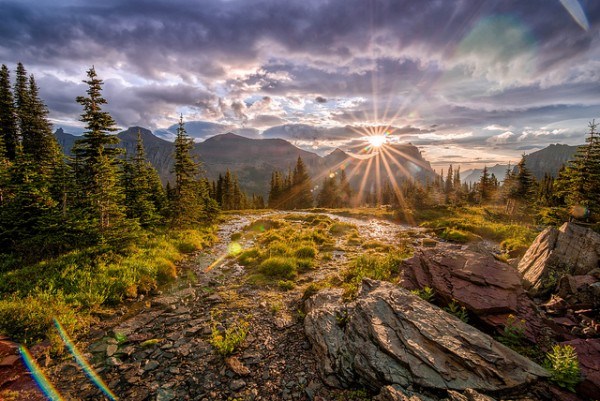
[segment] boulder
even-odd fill
[[[386,282],[364,279],[357,301],[345,306],[342,300],[342,291],[338,289],[322,290],[306,302],[305,331],[315,350],[323,380],[330,385],[343,388],[356,385],[379,389],[387,385],[396,385],[406,388],[413,383],[423,389],[464,391],[468,389],[485,392],[507,390],[533,382],[548,375],[543,368],[499,343],[492,338],[404,289]]]
[[[551,227],[540,233],[519,263],[518,268],[523,277],[526,289],[532,296],[542,296],[554,289],[560,277],[565,274],[578,275],[585,275],[599,267],[600,255],[600,235],[592,230],[573,223],[565,223],[558,229]]]
[[[504,327],[509,315],[514,315],[520,320],[526,320],[526,336],[536,343],[539,336],[546,331],[547,324],[535,305],[527,295],[523,287],[521,278],[516,269],[496,259],[491,255],[440,244],[437,249],[417,249],[412,257],[404,262],[400,286],[411,290],[429,287],[435,291],[436,300],[443,305],[455,300],[484,323],[501,331]]]
[[[372,399],[375,401],[432,401],[432,399],[421,395],[411,394],[398,385],[389,385],[382,388],[379,394]]]

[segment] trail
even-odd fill
[[[227,256],[232,234],[239,232],[256,219],[273,215],[289,217],[297,212],[271,212],[235,216],[220,225],[217,233],[219,240],[210,250],[202,252],[187,260],[183,268],[188,273],[163,294],[145,299],[129,307],[127,312],[102,322],[102,326],[80,340],[79,347],[111,390],[122,400],[313,400],[317,395],[332,400],[342,391],[325,388],[317,374],[317,367],[303,329],[301,308],[303,285],[336,273],[347,260],[360,251],[335,251],[331,260],[300,276],[296,281],[298,287],[286,292],[249,285],[244,279],[245,269]],[[67,400],[104,400],[100,391],[89,382],[72,361],[66,360],[50,366],[50,378]],[[241,351],[234,358],[226,360],[215,352],[210,340],[212,327],[241,320],[249,324],[248,336]],[[364,239],[394,244],[403,232],[412,228],[377,219],[364,220],[322,213],[337,221],[355,224]],[[243,240],[238,244],[245,248],[252,246],[252,240]],[[115,337],[122,338],[119,344]]]

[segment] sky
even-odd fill
[[[519,160],[520,155],[554,143],[583,144],[589,120],[600,119],[600,0],[417,0],[197,0],[105,0],[98,2],[67,0],[0,0],[0,62],[13,70],[19,60],[35,76],[55,127],[77,134],[81,132],[81,107],[74,98],[85,93],[84,76],[92,64],[103,81],[107,108],[120,127],[143,126],[166,138],[172,138],[173,127],[182,113],[190,134],[200,139],[229,131],[256,138],[284,138],[307,150],[325,154],[338,147],[345,150],[364,144],[363,136],[388,132],[387,141],[416,144],[436,168],[452,163],[467,168]]]

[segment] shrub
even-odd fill
[[[239,263],[245,266],[249,266],[256,263],[259,258],[261,254],[258,248],[253,247],[240,253],[240,254],[237,259]]]
[[[259,267],[259,272],[266,276],[279,278],[284,279],[291,279],[295,277],[297,273],[296,270],[296,261],[292,258],[277,256],[266,259],[262,262]]]
[[[525,320],[519,320],[512,314],[508,316],[508,317],[503,330],[499,337],[498,336],[498,341],[507,346],[513,348],[518,347],[522,344],[525,337]]]
[[[284,291],[288,291],[293,289],[295,288],[295,284],[293,281],[289,280],[279,280],[277,283],[278,287],[282,290]]]
[[[216,349],[217,353],[225,356],[233,354],[241,345],[245,340],[247,336],[249,326],[248,322],[237,322],[233,324],[228,328],[224,330],[219,330],[216,325],[213,325],[211,333],[210,344]]]
[[[447,312],[455,316],[465,323],[467,323],[469,319],[468,317],[468,313],[465,307],[457,303],[456,300],[453,300],[443,309]]]
[[[275,241],[277,242],[273,242],[268,246],[268,250],[266,253],[270,256],[287,256],[291,255],[291,250],[289,246],[288,245],[281,241]]]
[[[375,250],[379,252],[386,252],[390,251],[392,247],[389,245],[379,241],[374,240],[370,240],[363,243],[362,246],[364,249],[371,249]]]
[[[304,258],[314,259],[316,257],[317,251],[315,247],[311,245],[302,245],[300,246],[294,250],[294,256],[301,259]]]
[[[297,269],[303,272],[307,271],[313,268],[314,266],[314,259],[310,259],[305,258],[301,259],[297,259],[296,262]]]
[[[544,365],[546,369],[550,372],[551,376],[550,380],[559,386],[567,389],[572,392],[576,392],[574,387],[581,381],[581,375],[578,358],[574,348],[569,345],[554,345],[551,351],[546,354],[546,361]]]
[[[426,301],[432,303],[435,297],[435,291],[430,287],[426,286],[421,289],[417,290],[413,290],[410,292],[418,296],[422,299]]]
[[[461,230],[450,228],[445,228],[443,232],[439,234],[439,237],[449,241],[461,243],[466,243],[475,237],[473,235]]]
[[[356,232],[357,229],[355,225],[349,223],[343,222],[334,222],[329,229],[329,233],[332,235],[337,236],[341,236],[346,234],[350,232]]]

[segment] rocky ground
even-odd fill
[[[325,289],[305,305],[303,292],[310,283],[337,276],[341,267],[365,249],[337,244],[329,260],[319,262],[318,268],[300,274],[293,289],[286,291],[270,285],[255,285],[234,257],[227,257],[233,247],[247,248],[253,245],[253,236],[236,236],[259,215],[235,216],[219,227],[219,241],[209,252],[200,253],[186,261],[181,279],[164,293],[137,300],[109,316],[76,344],[109,388],[122,400],[367,400],[375,396],[380,400],[578,400],[576,396],[547,384],[545,371],[478,330],[494,335],[500,333],[510,315],[525,321],[525,336],[543,348],[545,341],[569,341],[580,353],[586,378],[581,393],[591,398],[597,389],[600,351],[597,335],[578,336],[573,327],[595,327],[596,305],[587,303],[587,309],[574,311],[567,302],[575,295],[564,292],[560,312],[532,300],[523,288],[518,270],[493,258],[490,243],[467,246],[438,243],[416,229],[374,219],[364,220],[335,216],[339,220],[356,225],[363,240],[395,245],[408,239],[416,246],[414,256],[406,261],[396,282],[410,291],[427,287],[434,289],[439,306],[455,301],[465,307],[471,326],[464,323],[406,291],[370,281],[353,304],[343,304],[339,291]],[[108,400],[69,357],[59,361],[43,361],[50,379],[66,400]],[[221,356],[210,343],[214,330],[222,332],[237,325],[245,328],[248,334],[239,351],[228,357]],[[590,279],[574,278],[566,284],[596,288]],[[543,278],[551,275],[537,262],[535,270]],[[33,391],[13,399],[41,399]],[[525,260],[539,260],[541,256],[526,255]],[[549,245],[539,244],[534,249],[548,249]],[[11,359],[13,368],[19,369],[19,363]]]

